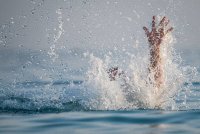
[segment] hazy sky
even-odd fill
[[[93,49],[98,52],[102,51],[104,49],[112,49],[116,47],[120,49],[129,48],[138,40],[144,46],[146,42],[144,32],[142,29],[143,26],[150,26],[152,16],[154,15],[167,16],[170,20],[175,29],[173,33],[177,40],[176,47],[179,51],[183,53],[185,60],[189,62],[193,59],[192,63],[190,64],[199,65],[198,59],[200,56],[200,36],[200,19],[199,15],[200,11],[200,0],[0,0],[0,61],[1,59],[0,72],[2,73],[7,71],[11,68],[17,68],[23,66],[29,62],[34,56],[38,56],[36,60],[40,59],[39,55],[47,56],[51,54],[56,57],[56,53],[62,53],[69,52],[69,50],[75,50],[71,53],[77,53],[81,50]]]
[[[25,47],[32,48],[48,48],[50,44],[47,43],[47,34],[54,34],[57,32],[52,30],[58,27],[58,15],[55,10],[62,9],[62,19],[64,23],[63,29],[65,30],[64,34],[60,37],[59,42],[69,46],[79,47],[80,46],[87,47],[100,46],[98,45],[106,46],[114,44],[123,45],[133,42],[133,40],[143,32],[141,29],[143,25],[148,25],[151,20],[152,15],[165,15],[170,18],[175,28],[174,34],[176,35],[179,43],[176,45],[185,46],[191,46],[197,47],[199,43],[200,27],[199,28],[200,20],[198,14],[200,11],[200,0],[109,0],[54,0],[56,1],[48,0],[0,0],[0,25],[13,22],[15,23],[6,29],[11,33],[25,35],[17,38],[17,44],[15,39],[9,41],[6,45],[14,47],[19,44],[23,44]],[[7,31],[0,30],[6,34]],[[22,29],[23,25],[27,26]],[[134,37],[132,39],[128,36]],[[39,43],[39,46],[35,45]]]

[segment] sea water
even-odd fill
[[[176,39],[172,34],[168,34],[162,44],[161,54],[163,61],[164,85],[161,89],[157,89],[151,84],[150,80],[152,77],[148,70],[149,62],[149,48],[146,41],[148,39],[139,36],[132,44],[127,47],[114,47],[110,49],[104,47],[101,49],[74,49],[68,48],[69,42],[60,42],[63,35],[69,36],[67,32],[68,29],[64,29],[65,23],[71,19],[64,20],[64,12],[65,8],[59,8],[54,11],[56,17],[51,19],[47,12],[47,18],[43,16],[35,17],[40,21],[45,18],[50,28],[46,29],[46,36],[48,45],[48,49],[42,49],[42,43],[38,41],[40,52],[24,48],[19,39],[25,38],[21,33],[29,26],[23,25],[23,29],[16,29],[20,32],[16,34],[13,27],[27,21],[26,16],[20,16],[19,19],[12,18],[8,24],[1,26],[1,43],[3,45],[1,53],[2,67],[0,83],[0,133],[16,133],[20,134],[33,133],[87,133],[150,133],[154,134],[167,133],[199,133],[199,127],[200,117],[199,106],[200,86],[197,68],[184,63],[180,55],[175,49]],[[120,71],[124,71],[124,77],[119,77],[114,81],[110,81],[108,73],[108,69],[116,66],[120,67]],[[15,43],[19,43],[19,48],[15,48],[11,53],[9,46],[13,36],[16,36]],[[37,15],[37,11],[44,3],[39,3],[31,1],[35,6],[31,13]],[[86,16],[82,16],[84,25],[78,32],[79,34],[87,25]],[[97,28],[102,26],[103,22],[96,26]],[[75,24],[71,24],[70,28],[75,28]],[[139,19],[140,15],[134,10]],[[92,32],[86,30],[90,36]],[[16,61],[15,56],[20,56]],[[71,14],[73,8],[69,8]],[[127,21],[133,21],[129,17]],[[55,19],[56,25],[52,24]],[[126,41],[123,36],[122,41]],[[121,11],[118,15],[122,15]],[[16,68],[20,65],[20,69]]]
[[[199,133],[199,123],[200,118],[199,107],[200,83],[195,81],[194,77],[198,71],[194,67],[184,66],[178,61],[172,58],[180,58],[169,44],[169,53],[165,60],[167,61],[166,70],[165,88],[161,92],[154,93],[154,87],[150,84],[146,84],[145,80],[149,80],[144,76],[148,75],[146,66],[148,65],[148,56],[137,54],[135,55],[131,54],[129,64],[127,68],[120,65],[126,72],[128,82],[125,88],[121,85],[125,84],[123,80],[119,78],[115,81],[110,81],[107,71],[107,69],[113,65],[117,65],[112,60],[112,55],[101,58],[95,56],[91,53],[83,53],[89,64],[84,74],[75,70],[71,70],[71,73],[76,72],[76,75],[82,75],[84,79],[75,78],[73,79],[47,80],[31,81],[17,81],[10,84],[2,83],[0,90],[1,94],[0,99],[0,120],[0,133],[7,133],[88,133],[157,133]]]

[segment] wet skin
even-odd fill
[[[152,27],[150,32],[149,29],[145,27],[143,27],[143,28],[148,39],[150,51],[150,59],[149,72],[154,74],[153,75],[154,77],[152,81],[155,87],[156,87],[160,88],[163,84],[163,72],[162,63],[163,65],[160,49],[161,51],[161,46],[164,38],[167,34],[173,30],[173,29],[171,26],[168,30],[167,28],[169,23],[169,20],[165,17],[162,18],[160,22],[159,22],[157,26],[156,25],[156,19],[154,15],[152,21]]]
[[[152,27],[150,32],[147,27],[143,27],[143,28],[148,39],[149,46],[150,50],[150,64],[148,68],[149,72],[149,73],[153,74],[153,80],[151,80],[151,81],[155,87],[160,88],[163,84],[163,72],[162,63],[163,65],[161,54],[160,52],[162,43],[165,36],[166,35],[174,29],[172,27],[168,28],[169,21],[170,20],[165,17],[162,18],[160,22],[156,26],[156,18],[157,17],[153,16],[152,21]],[[117,75],[119,78],[122,73],[120,73],[118,67],[113,67],[108,70],[109,77],[111,81],[116,79]]]

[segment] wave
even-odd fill
[[[81,96],[81,89],[79,88],[83,81],[79,80],[67,80],[65,81],[56,81],[52,82],[48,81],[32,81],[20,82],[13,84],[10,86],[1,87],[0,90],[1,93],[0,98],[0,111],[3,112],[51,112],[72,111],[77,111],[84,110],[87,108],[80,104]]]
[[[0,97],[0,112],[3,113],[54,113],[59,112],[78,111],[111,110],[120,111],[120,110],[124,111],[128,111],[136,109],[150,109],[152,108],[129,106],[126,105],[122,107],[117,106],[117,105],[109,104],[107,108],[103,107],[104,108],[100,107],[103,100],[99,98],[99,92],[94,91],[90,93],[85,85],[84,81],[80,80],[66,80],[64,81],[56,81],[52,82],[48,81],[35,81],[21,82],[17,83],[13,86],[4,88],[2,86],[0,89],[1,94]],[[176,104],[179,105],[179,110],[196,109],[198,108],[198,94],[200,94],[198,87],[200,86],[200,82],[192,82],[192,86],[198,88],[191,91],[196,95],[187,98],[187,103],[192,106],[190,108],[185,104],[183,104],[185,100],[184,95],[182,91],[176,99]],[[113,100],[117,103],[121,100]],[[184,83],[185,87],[189,83]],[[98,103],[96,102],[102,100]]]
[[[90,110],[86,108],[82,105],[81,105],[79,101],[74,101],[63,103],[62,102],[62,107],[54,107],[53,105],[49,106],[44,105],[38,108],[39,107],[34,106],[34,104],[30,107],[23,107],[26,105],[22,103],[24,102],[29,103],[30,100],[29,100],[25,98],[10,98],[10,101],[14,100],[21,104],[21,105],[25,105],[21,107],[14,106],[14,105],[12,106],[8,105],[0,108],[0,113],[32,113],[30,114],[35,113],[58,113],[62,112],[79,111],[86,111]]]

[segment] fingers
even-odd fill
[[[166,22],[165,20],[165,26],[167,26],[169,24],[170,20],[168,18]]]
[[[164,16],[160,22],[159,21],[158,29],[156,26],[156,18],[157,17],[153,16],[152,21],[152,29],[151,33],[148,29],[149,28],[143,27],[143,28],[145,32],[145,33],[147,36],[148,37],[151,35],[156,36],[160,36],[158,37],[162,38],[167,34],[173,30],[173,27],[172,27],[167,30],[165,30],[167,25],[168,25],[170,21],[168,20],[170,19],[168,19]]]
[[[169,28],[166,32],[165,35],[172,31],[173,29],[173,27]]]
[[[161,39],[164,35],[164,28],[160,28],[159,31]]]
[[[169,24],[170,20],[165,17],[163,17],[163,19],[160,21],[159,26],[160,26],[159,30],[158,31],[159,31],[160,35],[161,38],[164,37],[167,33],[171,32],[173,30],[173,27],[169,28],[168,30],[165,31],[165,28]],[[164,31],[165,31],[165,32]]]
[[[152,21],[152,31],[154,31],[156,29],[155,24],[156,26],[155,17],[156,16],[153,16]]]
[[[148,36],[146,37],[148,37],[150,33],[148,29],[149,28],[143,27],[144,30],[146,35]]]
[[[166,17],[162,17],[164,18],[160,21],[159,26],[163,27],[165,22],[166,22]]]

